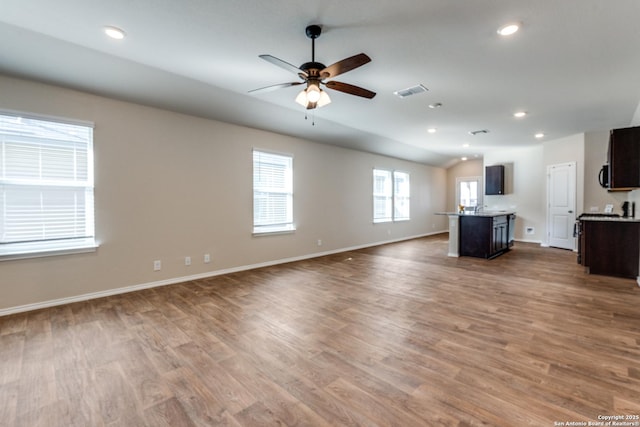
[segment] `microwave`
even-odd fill
[[[598,180],[600,185],[604,188],[609,188],[609,166],[610,165],[607,164],[603,165],[599,173]]]

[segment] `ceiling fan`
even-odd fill
[[[371,61],[370,57],[362,53],[346,58],[327,67],[323,64],[315,61],[315,39],[320,36],[322,28],[317,25],[308,25],[306,29],[306,36],[312,40],[312,60],[297,67],[272,55],[264,54],[259,57],[273,64],[298,75],[302,81],[277,84],[249,91],[251,93],[272,91],[276,89],[306,84],[306,88],[300,92],[295,101],[308,109],[313,109],[324,106],[331,102],[328,94],[319,87],[323,84],[327,88],[345,93],[370,99],[374,97],[376,93],[366,89],[353,85],[332,80],[324,81],[330,79],[359,67]]]

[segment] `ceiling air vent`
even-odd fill
[[[394,94],[401,98],[403,98],[428,91],[428,90],[424,85],[420,84],[418,85],[401,90],[395,91]]]
[[[489,130],[485,129],[481,129],[481,130],[470,131],[469,134],[475,136],[479,134],[485,134],[489,133]]]

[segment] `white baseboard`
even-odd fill
[[[538,240],[520,239],[515,239],[514,238],[515,242],[529,243],[536,244],[538,244],[543,247],[548,247],[548,245],[544,244],[542,241]]]
[[[308,259],[339,253],[408,240],[444,233],[445,232],[434,232],[418,235],[394,239],[315,253],[294,257],[269,261],[261,263],[240,266],[231,268],[212,271],[194,275],[178,277],[135,285],[111,289],[51,300],[18,306],[0,309],[0,317],[35,310],[57,306],[100,298],[147,289],[181,283],[196,280],[243,271]]]

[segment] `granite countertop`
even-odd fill
[[[514,214],[517,212],[508,210],[502,211],[503,210],[495,211],[489,211],[491,210],[483,211],[482,210],[478,212],[468,211],[462,213],[456,212],[438,212],[434,213],[437,215],[460,216],[467,216],[488,217],[494,217]]]
[[[618,217],[600,215],[600,216],[595,215],[591,216],[587,214],[585,214],[579,218],[580,220],[589,221],[615,222],[640,222],[640,218],[626,217],[616,216]]]

